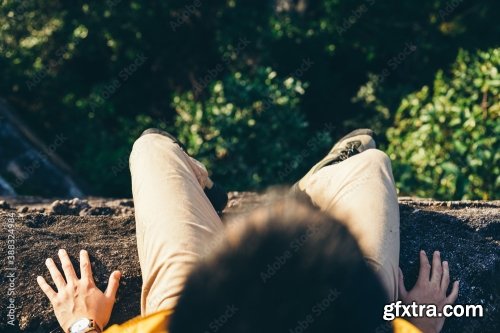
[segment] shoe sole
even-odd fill
[[[175,143],[178,145],[187,153],[187,151],[184,145],[174,136],[167,132],[166,131],[155,128],[150,128],[146,130],[141,134],[141,137],[145,135],[152,134],[157,134],[165,136],[169,138]]]

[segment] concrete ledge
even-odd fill
[[[77,257],[80,249],[86,248],[91,255],[96,282],[101,287],[105,286],[109,273],[114,269],[120,269],[124,274],[117,301],[110,324],[122,322],[139,314],[139,306],[141,278],[136,248],[133,204],[130,199],[116,200],[92,198],[88,200],[58,201],[36,198],[21,197],[17,198],[0,198],[0,220],[2,227],[0,242],[2,263],[0,281],[0,332],[48,332],[58,327],[49,303],[36,284],[36,275],[48,276],[44,264],[45,257],[56,257],[57,248],[66,248],[73,258]],[[412,286],[416,279],[418,268],[418,250],[423,249],[429,253],[439,248],[444,259],[449,261],[452,278],[461,280],[461,288],[458,303],[467,304],[483,304],[486,317],[477,319],[456,318],[448,319],[443,332],[500,332],[500,325],[498,321],[500,304],[500,201],[470,201],[446,202],[400,198],[401,226],[401,265],[405,275],[407,287]],[[265,195],[232,192],[225,215],[230,216],[249,210],[266,200]],[[16,275],[15,288],[16,321],[14,328],[7,324],[9,272]],[[10,271],[6,258],[9,220],[14,224],[12,231],[15,238],[16,255],[14,265],[15,271]]]

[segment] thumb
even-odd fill
[[[110,275],[108,285],[105,292],[105,296],[112,299],[115,299],[117,290],[118,290],[120,278],[121,278],[121,272],[119,271],[115,271]]]
[[[399,268],[399,281],[398,286],[399,294],[401,299],[404,300],[407,298],[408,292],[404,284],[404,277],[401,268]]]

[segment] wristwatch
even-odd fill
[[[98,333],[102,332],[98,325],[97,324],[93,319],[85,318],[81,318],[74,322],[70,327],[68,331],[70,333],[82,333],[94,331]]]

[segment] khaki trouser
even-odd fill
[[[135,212],[138,250],[143,282],[141,300],[141,314],[145,315],[164,309],[173,309],[182,290],[185,279],[198,260],[210,251],[218,237],[224,233],[224,226],[202,189],[207,173],[202,164],[188,156],[169,138],[160,134],[148,134],[141,137],[135,142],[130,158],[130,165]],[[390,300],[395,300],[397,296],[399,253],[399,208],[389,158],[379,150],[371,149],[350,158],[340,163],[322,168],[307,181],[306,192],[318,207],[346,224],[357,239],[368,263],[374,268],[387,291]]]

